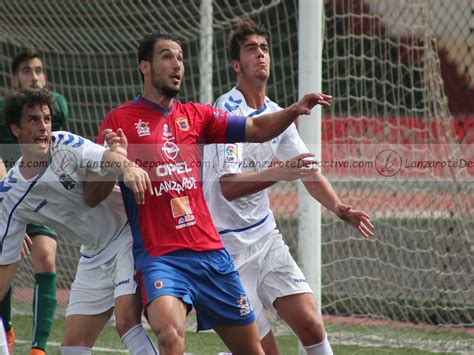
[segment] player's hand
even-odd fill
[[[25,233],[23,244],[21,252],[21,257],[24,258],[28,257],[30,254],[31,247],[33,243],[30,237]]]
[[[317,161],[313,160],[314,154],[310,153],[303,153],[294,157],[287,161],[282,161],[276,160],[272,161],[269,173],[271,174],[271,181],[291,181],[304,178],[310,176],[318,170]]]
[[[104,129],[102,135],[104,142],[106,142],[110,149],[110,150],[127,157],[128,141],[122,129],[120,128],[115,132],[110,129]]]
[[[137,204],[145,204],[145,192],[148,191],[153,196],[153,190],[152,186],[151,181],[147,172],[139,167],[135,163],[130,162],[123,170],[123,177],[125,185],[134,193]]]
[[[370,238],[375,236],[374,230],[374,226],[371,221],[369,216],[366,212],[352,209],[349,205],[342,204],[337,207],[337,213],[338,217],[355,228],[365,238]]]
[[[295,104],[295,111],[297,115],[306,115],[310,114],[312,108],[317,105],[327,106],[331,106],[331,104],[328,100],[332,99],[332,95],[327,95],[323,93],[311,93],[307,94],[297,102]]]

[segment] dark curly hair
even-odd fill
[[[52,115],[52,108],[54,104],[54,99],[50,92],[46,89],[32,89],[26,88],[18,91],[13,91],[7,94],[5,98],[4,107],[5,124],[8,127],[13,124],[20,126],[23,110],[38,105],[47,105],[49,108]]]

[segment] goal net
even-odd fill
[[[430,0],[326,0],[325,5],[325,42],[323,54],[323,91],[335,97],[332,108],[323,110],[323,161],[347,162],[372,161],[375,165],[359,169],[339,165],[323,167],[323,173],[329,177],[342,200],[368,212],[375,221],[377,237],[370,242],[359,237],[355,230],[323,210],[322,245],[322,312],[327,318],[329,332],[336,343],[383,344],[445,350],[464,350],[470,346],[464,338],[442,341],[390,333],[390,326],[416,324],[435,326],[435,330],[473,327],[474,297],[472,287],[473,183],[455,169],[425,171],[420,167],[390,175],[396,152],[400,158],[443,160],[463,153],[463,147],[458,144],[443,88]],[[138,42],[145,33],[158,29],[176,33],[184,45],[186,73],[179,100],[200,101],[200,43],[202,31],[199,1],[77,1],[34,0],[14,1],[0,0],[0,90],[4,92],[10,88],[10,62],[14,55],[27,46],[40,50],[46,67],[49,88],[66,96],[71,114],[66,129],[90,138],[95,138],[100,123],[107,111],[141,93],[141,84],[137,66],[136,51]],[[213,16],[212,62],[207,65],[213,76],[213,98],[232,88],[235,79],[225,47],[229,31],[238,19],[247,16],[264,25],[271,32],[271,74],[267,95],[283,107],[297,100],[298,45],[298,21],[298,0],[216,0],[212,2]],[[298,261],[298,182],[275,185],[270,190],[273,212],[294,256]],[[57,270],[60,306],[58,312],[62,316],[78,258],[78,248],[69,242],[66,236],[59,236]],[[30,312],[33,277],[31,263],[30,258],[22,263],[15,281],[15,312]],[[356,329],[361,325],[375,329],[361,335]],[[340,332],[339,324],[349,325],[349,331]]]

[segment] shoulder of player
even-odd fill
[[[246,108],[246,102],[241,92],[234,87],[234,88],[219,97],[214,103],[214,107],[221,109],[228,112],[232,114],[239,114],[241,110]]]
[[[270,112],[276,112],[282,110],[283,108],[269,98],[267,97],[265,97],[265,101],[264,102]]]
[[[80,136],[67,131],[53,131],[51,137],[51,149],[53,150],[59,148],[60,146],[62,150],[66,147],[73,149],[79,148],[85,143],[85,139]]]

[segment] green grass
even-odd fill
[[[467,342],[473,341],[473,337],[466,334],[453,334],[452,332],[430,331],[415,329],[399,329],[388,327],[360,326],[327,323],[328,333],[339,332],[349,332],[360,336],[369,335],[378,335],[386,339],[398,337],[414,337],[426,340],[450,341],[457,339]],[[192,332],[186,332],[186,352],[205,355],[214,355],[220,352],[225,352],[226,348],[217,335],[211,332],[198,333]],[[369,354],[419,355],[433,353],[409,348],[374,347],[337,345],[333,343],[333,348],[336,355]],[[31,317],[25,316],[17,316],[13,319],[16,335],[16,339],[22,341],[15,344],[15,354],[28,354],[30,346],[27,342],[31,335]],[[106,327],[101,334],[96,344],[97,347],[121,350],[125,349],[113,327]],[[59,348],[57,344],[61,342],[64,320],[55,320],[47,351],[49,355],[59,354]],[[277,339],[282,355],[291,354],[297,354],[297,338],[291,335],[278,335]],[[111,350],[109,351],[94,351],[93,354],[113,354],[119,352]],[[151,332],[149,332],[150,338],[155,339]]]

